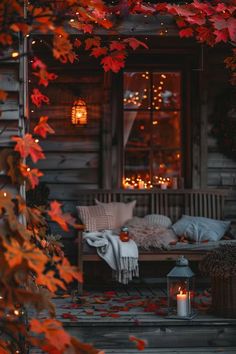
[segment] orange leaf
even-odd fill
[[[129,44],[130,47],[134,50],[135,50],[140,46],[144,47],[144,48],[148,49],[148,47],[145,43],[140,41],[135,38],[128,38],[124,40],[124,42]]]
[[[135,343],[136,344],[136,348],[141,351],[144,350],[147,344],[147,342],[145,340],[138,338],[134,336],[129,336],[129,340]]]
[[[32,169],[28,166],[24,164],[20,164],[20,170],[23,176],[26,177],[29,181],[31,185],[31,188],[34,189],[39,183],[39,177],[43,176],[43,173],[37,169]]]
[[[54,293],[59,288],[66,290],[66,288],[63,282],[59,279],[55,277],[55,273],[51,270],[46,273],[47,274],[39,273],[36,279],[36,283],[39,285],[42,285],[47,287],[50,291]]]
[[[65,258],[63,258],[62,264],[57,265],[57,270],[58,268],[61,279],[63,279],[64,282],[69,283],[73,281],[74,279],[80,281],[78,282],[82,282],[83,280],[82,274],[78,269],[77,267],[71,265],[67,259]]]
[[[47,133],[52,134],[56,133],[55,132],[47,122],[48,121],[48,117],[46,116],[41,116],[40,119],[39,123],[34,127],[34,133],[41,136],[41,137],[46,138],[47,134]]]
[[[39,90],[34,88],[33,91],[33,93],[31,95],[31,99],[33,104],[34,104],[38,107],[40,107],[42,103],[43,102],[47,104],[49,104],[49,98],[41,93]]]
[[[60,353],[65,352],[66,347],[70,345],[71,339],[70,335],[63,329],[62,324],[58,321],[54,319],[48,319],[41,321],[41,322],[36,319],[32,319],[30,322],[30,329],[31,331],[40,335],[44,335],[44,336],[47,341],[47,345],[48,345],[52,347],[52,349],[60,351]]]
[[[45,157],[44,153],[42,152],[42,148],[38,144],[33,138],[31,134],[25,134],[24,137],[12,137],[12,140],[16,142],[16,144],[14,148],[14,150],[19,152],[21,157],[25,158],[29,156],[30,155],[34,163],[35,163],[40,159],[44,159]]]
[[[52,209],[48,211],[48,215],[52,218],[51,219],[59,224],[63,230],[68,231],[68,224],[74,226],[76,226],[75,218],[74,218],[68,213],[63,214],[61,208],[61,203],[57,202],[58,201],[54,201],[50,203],[50,208]]]

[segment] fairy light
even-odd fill
[[[30,172],[31,169],[28,167],[27,170],[27,172]]]
[[[14,313],[17,317],[18,316],[20,315],[20,311],[16,309],[15,308]]]
[[[33,46],[36,42],[34,39],[32,42]]]
[[[39,139],[35,139],[35,143],[39,143]]]
[[[13,51],[11,54],[12,59],[13,58],[15,58],[19,57],[19,52],[17,51]]]
[[[3,194],[4,197],[7,197],[7,193],[5,191]]]

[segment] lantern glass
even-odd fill
[[[74,102],[72,109],[71,116],[71,120],[72,124],[80,126],[82,125],[82,126],[87,124],[87,107],[85,101],[82,99],[80,98],[75,101]]]
[[[194,293],[195,282],[194,274],[188,266],[188,260],[182,256],[177,262],[176,265],[170,272],[167,276],[168,306],[168,316],[172,318],[186,319],[190,319],[194,317],[195,313],[193,309]]]

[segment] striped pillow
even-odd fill
[[[114,220],[115,218],[112,212],[112,210],[106,210],[105,206],[99,205],[95,205],[97,206],[77,206],[77,210],[80,218],[85,227],[86,231],[90,231],[90,232],[107,229],[112,229],[114,224]]]
[[[169,217],[165,216],[166,215],[156,214],[145,215],[145,219],[148,225],[154,226],[157,225],[161,227],[168,228],[172,225],[172,222]]]

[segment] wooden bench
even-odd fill
[[[78,195],[78,205],[94,205],[95,198],[104,203],[115,202],[129,202],[136,199],[136,205],[134,211],[134,216],[142,217],[148,214],[160,214],[168,216],[174,222],[178,220],[183,214],[194,216],[200,216],[209,218],[220,219],[224,219],[224,201],[228,191],[222,190],[192,190],[188,189],[184,190],[167,190],[154,189],[150,190],[81,190]],[[163,251],[158,250],[155,252],[142,252],[139,256],[139,261],[175,261],[183,252],[189,260],[196,261],[200,261],[205,253],[201,251]],[[78,265],[81,271],[83,271],[83,263],[87,261],[103,261],[97,254],[83,253],[83,246],[82,231],[78,231]],[[82,291],[82,286],[80,286],[78,291]]]

